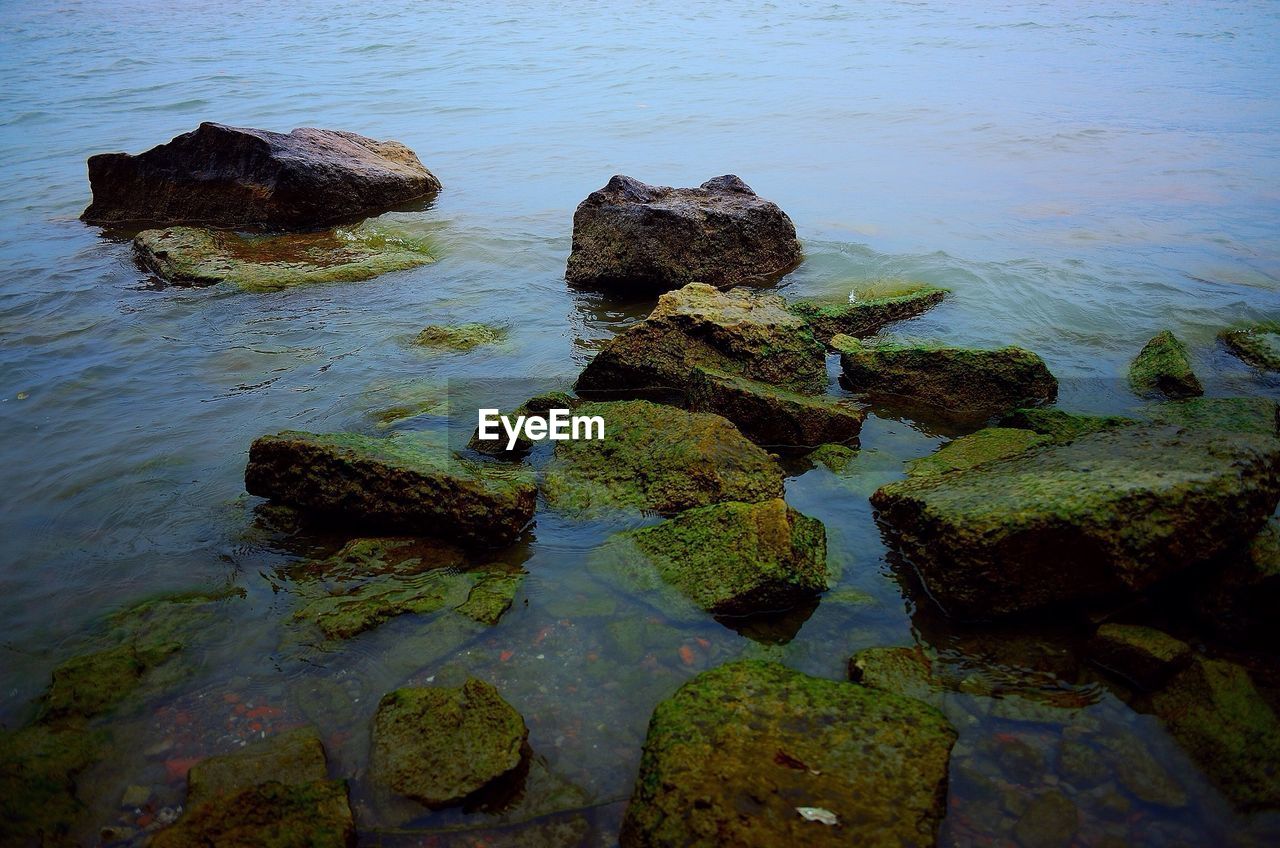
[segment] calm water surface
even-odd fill
[[[247,447],[255,435],[284,428],[373,432],[436,426],[430,415],[390,422],[388,409],[427,404],[443,387],[476,378],[534,378],[566,386],[604,338],[651,307],[568,291],[562,278],[574,205],[616,173],[679,186],[734,172],[795,219],[808,259],[778,286],[787,295],[838,295],[879,278],[916,278],[953,289],[950,301],[900,332],[976,344],[1018,343],[1039,352],[1064,382],[1064,406],[1121,410],[1131,402],[1117,383],[1131,355],[1160,326],[1186,339],[1210,393],[1280,396],[1280,388],[1227,357],[1213,339],[1225,323],[1280,315],[1280,4],[1261,2],[748,4],[734,1],[624,4],[390,3],[359,7],[320,3],[0,3],[0,469],[0,718],[20,723],[58,662],[90,645],[104,615],[159,592],[236,584],[248,593],[204,633],[198,673],[124,722],[122,752],[81,779],[96,825],[117,822],[124,785],[151,785],[160,804],[182,801],[181,760],[225,751],[245,735],[232,705],[265,706],[278,724],[317,722],[339,774],[351,776],[361,827],[394,842],[403,831],[361,785],[369,719],[381,693],[400,684],[477,674],[495,682],[529,720],[540,785],[572,798],[548,809],[583,808],[591,844],[610,844],[653,704],[698,670],[741,655],[771,656],[814,674],[841,677],[848,654],[864,646],[925,643],[957,668],[1022,693],[1002,699],[958,696],[948,710],[959,727],[946,842],[1006,841],[1026,799],[1059,788],[1079,807],[1081,843],[1206,844],[1276,834],[1275,819],[1238,817],[1151,717],[1134,712],[1079,662],[1075,627],[979,634],[952,628],[898,587],[865,496],[943,438],[886,412],[869,420],[853,479],[794,462],[790,502],[827,523],[839,591],[780,625],[734,630],[710,620],[678,621],[583,574],[583,557],[617,525],[579,524],[543,510],[523,545],[490,555],[529,571],[517,604],[496,627],[441,642],[411,615],[337,647],[299,644],[287,634],[293,595],[280,567],[343,541],[271,529],[242,490]],[[440,244],[438,264],[364,283],[263,294],[156,287],[132,262],[127,242],[76,221],[89,199],[84,160],[95,151],[142,151],[206,120],[281,130],[310,124],[405,141],[446,184],[430,208],[391,215]],[[1087,792],[1058,774],[1062,740],[1085,736],[1107,763],[1130,759],[1135,742],[1186,796],[1183,804],[1152,804],[1119,778]],[[508,324],[509,345],[433,359],[406,343],[425,324],[465,321]],[[414,828],[485,826],[502,818],[448,814],[416,819]]]

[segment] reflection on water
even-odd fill
[[[0,459],[7,485],[0,525],[0,711],[8,725],[22,721],[56,663],[87,645],[105,614],[158,592],[234,584],[245,589],[188,650],[189,675],[173,693],[124,711],[113,755],[81,778],[94,823],[139,822],[181,802],[184,769],[195,759],[302,722],[320,726],[336,774],[350,776],[361,826],[407,842],[404,827],[504,827],[489,842],[521,844],[522,813],[569,812],[535,824],[609,844],[633,778],[650,709],[693,673],[738,656],[771,656],[813,674],[842,677],[851,652],[876,645],[928,645],[956,683],[944,706],[959,730],[944,837],[951,844],[1052,837],[1025,823],[1075,820],[1078,843],[1215,844],[1277,824],[1237,816],[1157,723],[1080,662],[1078,624],[972,633],[939,619],[887,557],[866,496],[949,435],[882,408],[867,421],[859,456],[843,471],[790,459],[789,502],[826,523],[838,583],[817,607],[771,622],[669,621],[644,602],[585,573],[584,557],[618,525],[580,524],[544,511],[518,550],[487,553],[529,572],[512,608],[495,628],[433,616],[402,616],[345,643],[290,638],[297,588],[286,567],[347,541],[269,518],[243,491],[243,466],[253,437],[287,427],[368,432],[441,427],[452,386],[526,377],[565,387],[603,340],[652,306],[567,289],[562,278],[573,206],[615,172],[682,186],[733,171],[793,216],[807,261],[778,285],[787,296],[840,295],[874,280],[913,279],[952,289],[953,297],[900,332],[979,345],[1018,343],[1039,352],[1062,381],[1063,406],[1122,412],[1131,402],[1118,377],[1143,341],[1164,325],[1186,339],[1210,394],[1280,395],[1280,385],[1240,365],[1213,342],[1224,323],[1280,315],[1280,133],[1280,11],[1273,5],[860,3],[856,6],[648,2],[621,15],[591,5],[382,3],[369,9],[135,0],[110,5],[34,3],[1,11],[0,205],[7,226],[0,238]],[[302,125],[342,128],[407,142],[446,185],[434,206],[390,215],[431,235],[440,262],[361,283],[262,293],[157,287],[133,264],[125,234],[103,234],[74,220],[88,200],[83,160],[94,151],[147,148],[207,119],[283,130]],[[407,821],[363,784],[370,718],[382,692],[406,683],[457,681],[469,673],[491,680],[528,719],[535,761],[526,798],[505,814],[444,812]],[[472,322],[509,326],[507,345],[431,356],[407,343],[425,325]],[[121,801],[131,785],[150,793],[142,807]]]

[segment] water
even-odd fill
[[[315,720],[304,693],[337,685],[344,711],[320,715],[337,774],[359,775],[375,700],[392,686],[470,671],[492,679],[525,714],[544,766],[579,787],[593,838],[607,845],[632,780],[650,708],[697,669],[743,654],[775,656],[808,672],[838,677],[851,650],[919,640],[984,673],[1076,699],[1055,721],[1024,723],[987,714],[961,728],[944,840],[963,845],[982,826],[1006,839],[1017,810],[989,808],[1001,791],[1029,797],[1057,781],[1054,751],[1070,727],[1084,723],[1106,740],[1139,740],[1191,799],[1177,810],[1141,802],[1121,788],[1077,795],[1082,837],[1208,843],[1274,825],[1237,816],[1152,718],[1133,711],[1079,661],[1079,632],[966,634],[903,599],[864,497],[800,462],[787,486],[793,505],[826,521],[844,589],[863,593],[864,603],[822,602],[785,646],[710,622],[666,624],[638,599],[616,596],[582,575],[581,560],[609,529],[543,514],[526,546],[497,554],[530,572],[516,606],[500,624],[438,658],[413,641],[424,623],[407,616],[334,651],[282,644],[291,590],[271,591],[281,565],[342,541],[265,530],[243,492],[242,471],[252,437],[286,427],[377,432],[385,412],[453,379],[536,376],[568,384],[603,339],[650,307],[567,290],[562,278],[574,205],[615,172],[680,186],[732,171],[793,216],[808,259],[778,286],[787,295],[836,294],[871,279],[908,277],[950,287],[954,297],[903,332],[976,344],[1019,343],[1040,353],[1064,382],[1064,405],[1112,410],[1130,403],[1116,381],[1144,339],[1166,326],[1186,340],[1210,394],[1280,394],[1280,389],[1224,354],[1213,337],[1226,323],[1280,315],[1280,7],[1270,3],[1043,3],[681,4],[398,3],[348,9],[324,3],[5,3],[0,6],[0,211],[0,468],[5,469],[0,529],[0,718],[20,723],[57,662],[86,647],[103,615],[161,591],[236,584],[248,592],[206,636],[199,673],[118,731],[138,744],[80,781],[98,825],[115,821],[124,784],[149,783],[165,804],[182,800],[182,782],[163,763],[225,750],[236,703],[268,704],[283,723]],[[132,263],[127,245],[75,220],[89,199],[83,160],[95,151],[141,151],[207,120],[282,130],[309,124],[405,141],[446,184],[428,210],[396,215],[441,245],[439,264],[362,283],[262,294],[154,287]],[[937,433],[887,415],[870,419],[863,444],[881,482],[942,441]],[[507,347],[430,359],[405,343],[426,323],[508,323]],[[1032,783],[1020,783],[990,739],[1041,752]],[[646,624],[630,642],[609,636],[618,620]],[[367,793],[357,780],[354,796],[367,831]],[[447,813],[420,826],[458,824]]]

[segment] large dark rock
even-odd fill
[[[1011,613],[1056,603],[1140,589],[1185,568],[1216,556],[1255,533],[1280,501],[1280,439],[1255,434],[1184,430],[1174,427],[1124,427],[1087,434],[1069,443],[1036,445],[1016,455],[945,474],[916,476],[881,487],[871,498],[891,542],[904,551],[933,597],[951,614],[971,618]]]
[[[81,217],[87,222],[103,224],[130,222],[201,223],[232,227],[287,229],[307,228],[377,212],[438,191],[442,184],[403,143],[379,141],[349,132],[300,127],[287,134],[204,122],[195,130],[140,154],[110,153],[91,156],[87,167],[94,200]]]
[[[656,848],[660,846],[766,846],[933,845],[945,807],[948,762],[957,733],[934,708],[910,698],[849,683],[814,678],[773,663],[740,660],[694,677],[655,709],[648,728],[638,779],[618,837],[623,848]]]
[[[777,205],[758,196],[738,176],[726,175],[709,180],[697,188],[675,188],[648,185],[620,174],[581,203],[574,214],[572,247],[565,276],[570,283],[637,292],[665,291],[700,281],[723,289],[744,283],[771,281],[796,266],[803,256],[793,223]]]

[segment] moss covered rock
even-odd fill
[[[53,846],[74,844],[70,833],[85,809],[76,796],[76,777],[101,757],[105,740],[102,734],[89,731],[81,724],[51,726],[41,722],[16,730],[0,731],[0,845],[42,845]]]
[[[210,757],[192,766],[187,775],[188,789],[187,806],[197,806],[220,797],[227,798],[260,784],[272,782],[289,785],[310,783],[327,779],[327,764],[324,749],[314,728],[302,727],[254,742],[229,754]]]
[[[632,588],[649,591],[667,585],[678,590],[700,608],[716,614],[739,615],[787,609],[826,590],[827,576],[825,531],[821,523],[788,507],[780,498],[756,504],[726,503],[691,509],[663,523],[614,535],[593,558],[592,569],[611,572]]]
[[[1247,671],[1239,665],[1225,661],[1196,658],[1161,690],[1152,696],[1152,708],[1167,725],[1171,733],[1235,805],[1246,810],[1280,808],[1280,721],[1254,685]]]
[[[1068,412],[1055,407],[1038,408],[1020,408],[1003,417],[1000,422],[1001,427],[1026,429],[1045,436],[1056,442],[1068,442],[1078,437],[1099,431],[1138,423],[1135,419],[1113,416],[1100,416]]]
[[[604,417],[606,439],[556,442],[554,458],[544,469],[543,492],[550,506],[563,510],[593,512],[620,509],[647,509],[667,514],[723,501],[758,502],[783,495],[783,473],[771,456],[745,438],[728,420],[716,415],[690,412],[645,401],[584,403],[575,414]]]
[[[505,543],[517,537],[533,516],[537,493],[531,474],[520,469],[492,464],[483,466],[457,458],[446,448],[410,432],[380,439],[351,433],[322,434],[288,431],[254,440],[245,474],[246,489],[252,494],[267,497],[290,506],[362,527],[398,530],[472,542]]]
[[[906,554],[932,595],[949,613],[964,617],[984,617],[1030,609],[1054,603],[1141,589],[1164,577],[1224,552],[1236,541],[1254,534],[1280,501],[1280,441],[1270,437],[1162,427],[1130,427],[1097,432],[1061,445],[1041,445],[1011,457],[942,475],[919,476],[882,486],[871,498],[890,541]]]
[[[1271,435],[1280,435],[1280,405],[1271,399],[1250,397],[1230,398],[1207,398],[1203,397],[1155,405],[1148,410],[1149,417],[1154,421],[1196,429],[1210,429]]]
[[[852,684],[814,678],[772,663],[740,660],[698,675],[654,709],[643,751],[639,777],[625,814],[619,840],[624,848],[656,846],[933,845],[944,812],[949,753],[957,735],[940,713],[918,701]]]
[[[998,459],[1019,454],[1031,447],[1049,441],[1048,437],[1040,435],[1029,430],[1013,428],[986,428],[975,433],[960,437],[948,443],[931,455],[912,460],[907,463],[907,473],[910,477],[934,475],[971,468]]]
[[[521,715],[512,708],[491,684],[471,677],[459,688],[409,688],[392,691],[383,697],[374,720],[372,778],[398,793],[433,808],[458,804],[518,768],[527,753],[527,729]]]
[[[146,674],[182,648],[181,643],[172,641],[131,641],[115,647],[74,657],[54,669],[52,682],[44,698],[42,717],[51,721],[73,718],[86,718],[103,712],[137,688]]]
[[[476,323],[453,326],[431,325],[423,329],[415,339],[415,344],[424,348],[460,352],[465,352],[481,346],[501,343],[508,336],[505,328]]]
[[[1137,394],[1144,397],[1160,395],[1176,399],[1195,397],[1203,394],[1203,388],[1192,368],[1188,351],[1184,344],[1168,330],[1162,330],[1147,343],[1130,365],[1128,377],[1131,388]]]
[[[244,235],[225,231],[191,227],[144,230],[132,242],[136,258],[142,266],[171,284],[202,286],[226,282],[249,291],[271,291],[312,283],[364,281],[389,272],[417,267],[435,261],[431,246],[423,239],[368,223],[321,232],[278,235]]]
[[[486,575],[471,588],[466,600],[455,608],[457,612],[484,624],[492,625],[497,623],[505,612],[510,608],[523,581],[523,574],[490,573]]]
[[[806,300],[795,301],[790,306],[791,311],[805,319],[819,340],[828,344],[833,337],[842,334],[856,338],[871,336],[881,331],[889,323],[916,317],[940,303],[948,294],[947,290],[924,285],[905,287],[903,291],[859,299],[833,302]]]
[[[854,391],[906,399],[921,403],[955,417],[984,418],[1004,413],[1020,406],[1053,401],[1059,385],[1040,357],[1021,348],[1010,346],[995,350],[983,350],[926,344],[868,343],[841,334],[832,339],[831,345],[840,352],[842,369],[848,387]]]
[[[817,341],[803,319],[789,311],[783,298],[742,289],[721,292],[709,285],[693,283],[662,295],[649,317],[619,332],[591,361],[576,381],[575,390],[624,396],[655,392],[686,391],[697,368],[762,382],[802,394],[823,393],[828,383],[823,345]]]
[[[1260,369],[1272,371],[1280,371],[1280,322],[1261,322],[1253,325],[1223,331],[1219,336],[1231,352],[1248,364]]]
[[[193,806],[171,827],[156,834],[150,843],[153,848],[207,848],[213,846],[232,848],[353,848],[356,843],[356,832],[345,781],[318,780],[310,782],[264,782],[233,794]]]
[[[1138,625],[1107,623],[1099,627],[1088,647],[1089,656],[1098,665],[1123,677],[1144,689],[1155,689],[1188,664],[1192,657],[1192,650],[1186,643],[1154,628]]]
[[[732,422],[749,438],[759,444],[785,448],[806,448],[828,443],[842,443],[856,439],[866,414],[860,408],[826,397],[807,396],[757,381],[700,368],[694,371],[687,395],[689,409],[717,414]]]
[[[875,647],[862,650],[850,658],[848,668],[850,680],[869,687],[913,698],[940,707],[943,684],[935,675],[932,660],[920,646],[908,647]]]

